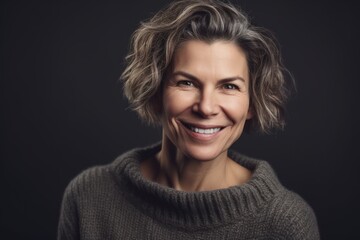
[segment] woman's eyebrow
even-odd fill
[[[196,77],[190,74],[183,71],[177,71],[173,73],[170,75],[174,76],[178,75],[183,76],[191,80],[199,81],[200,80]]]
[[[243,82],[244,83],[245,83],[245,79],[239,76],[237,76],[233,77],[226,78],[219,80],[220,83],[233,82],[231,81],[239,80]]]
[[[177,71],[173,73],[170,75],[174,76],[178,75],[183,76],[191,80],[198,81],[200,80],[196,77],[190,74],[183,71]],[[235,77],[230,77],[222,79],[221,79],[218,81],[222,83],[225,82],[229,82],[237,80],[239,80],[245,83],[245,79],[239,76],[233,76]]]

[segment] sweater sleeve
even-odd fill
[[[281,239],[302,240],[319,240],[320,238],[316,217],[313,210],[300,196],[293,192],[289,192],[288,195],[289,196],[287,200],[283,202],[284,206],[283,211],[284,214],[281,220],[283,223],[283,230]]]
[[[303,203],[304,205],[301,211],[298,212],[299,216],[295,218],[293,222],[292,223],[292,231],[295,232],[295,239],[319,240],[320,238],[317,221],[314,213],[312,209],[309,205],[304,202]]]
[[[78,211],[76,202],[75,197],[76,196],[75,191],[76,185],[73,180],[67,187],[65,190],[62,202],[59,221],[58,226],[58,231],[57,240],[74,240],[79,239],[79,230]]]

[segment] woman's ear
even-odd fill
[[[252,118],[253,118],[253,107],[250,106],[247,113],[246,118],[248,120]]]
[[[159,89],[157,92],[153,97],[152,100],[153,104],[152,105],[154,113],[159,117],[162,115],[163,109],[163,102],[162,104],[163,96],[162,97],[163,90],[161,85]]]

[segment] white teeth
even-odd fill
[[[193,127],[191,127],[191,130],[197,133],[204,134],[213,134],[221,130],[219,129],[221,128],[214,128],[204,129]]]

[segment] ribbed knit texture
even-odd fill
[[[230,157],[240,164],[253,172],[252,177],[247,183],[225,189],[201,192],[185,192],[172,189],[147,180],[140,174],[140,161],[150,157],[160,150],[160,144],[148,148],[132,150],[119,157],[110,165],[94,167],[83,172],[69,183],[64,195],[58,230],[58,239],[82,239],[86,240],[99,239],[302,239],[320,239],[315,216],[308,204],[298,195],[284,188],[280,183],[268,163],[243,156],[234,152],[230,152]]]

